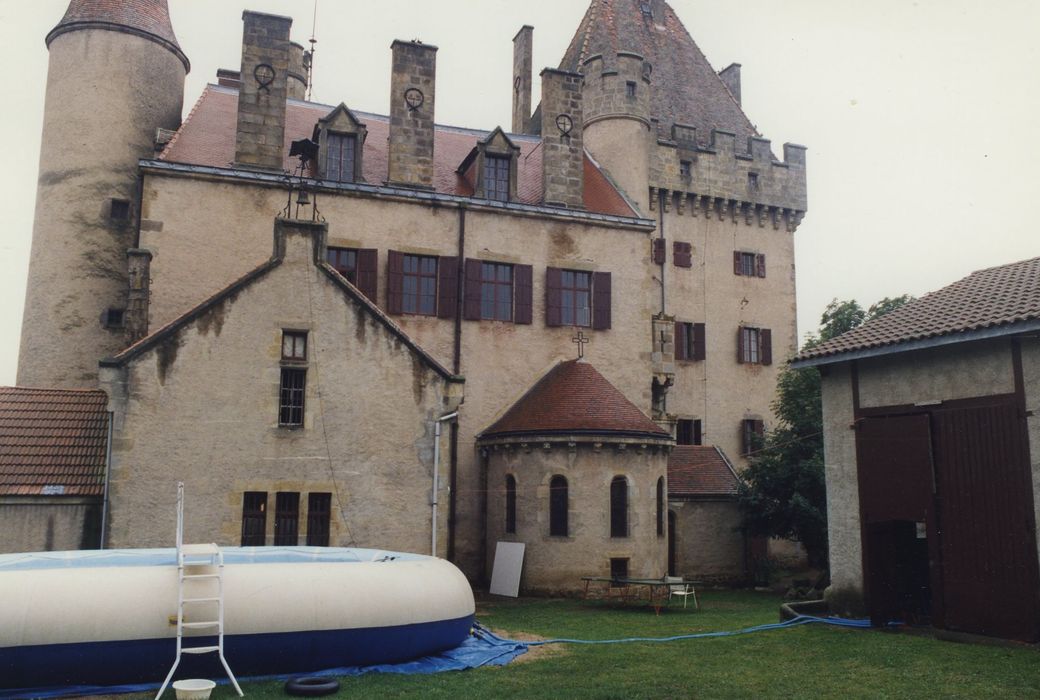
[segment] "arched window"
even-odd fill
[[[617,476],[612,481],[610,487],[610,537],[622,538],[628,536],[628,515],[627,511],[628,491],[627,479],[623,476]]]
[[[662,537],[665,533],[664,511],[665,489],[664,478],[660,477],[657,482],[656,495],[656,514],[657,536]]]
[[[568,536],[568,484],[566,478],[562,476],[553,476],[550,482],[550,494],[549,499],[550,515],[550,536]]]
[[[505,490],[506,505],[505,509],[506,513],[505,532],[508,534],[515,534],[516,530],[516,481],[513,475],[506,475]]]

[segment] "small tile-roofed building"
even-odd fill
[[[0,534],[0,552],[87,548],[96,547],[99,542],[109,443],[109,417],[106,394],[98,390],[73,390],[0,387]]]
[[[532,514],[546,513],[554,490],[529,474],[580,472],[574,493],[610,495],[612,478],[626,477],[633,517],[612,536],[590,520],[608,511],[597,495],[574,513],[572,536],[585,538],[583,573],[602,572],[626,559],[642,576],[666,573],[666,447],[693,424],[701,443],[731,457],[737,473],[747,464],[740,445],[748,421],[767,425],[780,361],[795,350],[794,234],[807,210],[805,148],[792,143],[774,149],[742,111],[739,66],[716,72],[665,1],[594,0],[558,65],[539,71],[540,95],[534,92],[533,27],[525,26],[513,41],[512,105],[512,124],[447,125],[437,121],[437,45],[393,40],[390,103],[359,106],[352,94],[312,97],[308,53],[293,38],[293,18],[246,10],[242,17],[240,63],[229,68],[192,66],[216,76],[184,110],[184,77],[190,65],[176,37],[165,0],[73,0],[48,37],[49,65],[38,195],[18,372],[18,385],[105,391],[112,413],[112,469],[104,530],[106,547],[171,543],[174,481],[179,480],[206,505],[186,519],[193,535],[228,545],[321,542],[340,545],[420,547],[418,516],[439,508],[430,544],[477,581],[485,575],[494,541],[487,518],[497,491],[488,488],[484,451],[538,437],[542,466],[516,471],[515,496]],[[314,265],[289,275],[282,248],[271,248],[271,227],[298,227],[325,225],[313,246]],[[447,378],[465,378],[465,401],[451,412],[434,399]],[[506,412],[549,369],[556,388],[518,412]],[[543,552],[578,549],[539,521],[532,532]],[[573,586],[576,566],[538,581],[546,590]],[[689,552],[730,547],[729,529],[712,545],[687,536]],[[571,362],[577,340],[596,364]],[[474,83],[469,97],[484,96],[487,86]],[[330,292],[330,273],[348,285]],[[435,491],[417,508],[419,488]],[[255,336],[237,323],[248,314]]]
[[[898,619],[959,631],[1031,641],[1040,640],[1040,573],[1036,523],[1040,515],[1040,257],[979,271],[800,354],[793,366],[820,368],[822,384],[831,581],[827,594],[835,609],[865,604],[875,623]]]

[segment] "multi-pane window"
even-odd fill
[[[505,497],[506,505],[505,512],[506,516],[505,531],[508,534],[516,534],[516,481],[514,476],[510,474],[506,476],[505,487]]]
[[[294,332],[284,331],[282,339],[282,360],[301,362],[306,361],[307,357],[307,332]]]
[[[636,95],[637,84],[631,80],[626,83],[626,97],[629,99],[635,99]]]
[[[243,502],[241,540],[241,546],[265,546],[267,492],[245,492]]]
[[[614,538],[628,537],[628,486],[627,479],[623,476],[617,476],[611,481],[610,488],[610,536]]]
[[[678,445],[702,445],[702,424],[700,419],[679,419],[677,422],[676,437],[676,441]]]
[[[738,342],[738,362],[742,363],[772,365],[771,333],[769,329],[749,327],[744,326],[739,329]]]
[[[485,195],[489,200],[509,201],[509,194],[510,184],[509,179],[511,158],[502,156],[485,155],[484,164],[484,187]]]
[[[749,456],[758,448],[764,435],[764,421],[756,419],[744,419],[741,424],[741,454],[745,456]]]
[[[331,493],[310,493],[308,497],[308,509],[306,545],[311,546],[330,546]]]
[[[741,263],[741,275],[746,276],[756,276],[755,259],[755,254],[751,253],[740,253]]]
[[[405,313],[425,315],[436,315],[437,278],[437,258],[431,256],[403,255],[401,310]]]
[[[591,300],[592,292],[591,283],[592,277],[591,273],[567,270],[563,270],[561,276],[561,316],[562,324],[587,327],[591,325]]]
[[[358,253],[358,249],[328,247],[327,252],[327,262],[345,278],[353,284],[357,285],[358,281],[357,275]]]
[[[304,407],[306,380],[306,370],[301,368],[294,368],[282,367],[281,372],[280,401],[279,412],[279,425],[286,427],[301,427],[304,422]]]
[[[513,321],[513,266],[508,264],[481,262],[481,320],[488,320]]]
[[[734,274],[740,276],[758,277],[762,278],[766,277],[766,264],[765,255],[748,252],[734,251]]]
[[[550,536],[567,536],[569,532],[568,523],[568,484],[566,478],[562,476],[553,476],[550,482]]]
[[[276,497],[276,506],[274,536],[274,546],[296,546],[298,542],[299,492],[277,492]]]
[[[348,134],[327,133],[327,144],[326,179],[337,182],[353,182],[355,178],[356,136]]]

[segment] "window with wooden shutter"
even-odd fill
[[[481,287],[482,275],[482,260],[467,258],[464,265],[463,318],[467,320],[481,320],[481,303],[482,291]]]
[[[744,419],[741,424],[741,447],[743,456],[748,456],[754,453],[761,444],[764,437],[764,422],[759,419]]]
[[[243,502],[241,541],[241,546],[264,546],[266,542],[266,514],[267,492],[245,492]]]
[[[666,260],[666,242],[664,238],[657,238],[653,240],[653,253],[652,255],[654,264],[661,265],[665,264]]]
[[[706,359],[706,327],[704,323],[694,323],[692,326],[692,359],[695,361],[702,361]]]
[[[437,298],[437,317],[445,319],[450,319],[456,317],[457,309],[458,273],[459,261],[457,257],[449,256],[441,256],[438,261],[437,267],[438,271]]]
[[[358,249],[333,247],[327,247],[326,259],[329,264],[346,279],[357,286]]]
[[[759,278],[766,278],[766,259],[764,254],[756,254],[755,257],[755,267],[756,273]]]
[[[402,314],[403,279],[403,264],[404,254],[398,251],[390,250],[387,257],[387,311],[391,314]]]
[[[772,365],[771,333],[770,329],[747,327],[739,327],[738,332],[738,363]]]
[[[546,271],[546,282],[545,286],[546,294],[546,325],[552,327],[560,326],[564,325],[562,319],[562,278],[563,270],[558,268],[548,267]]]
[[[298,542],[299,492],[277,492],[276,497],[276,507],[274,537],[274,546],[296,546]]]
[[[438,257],[430,256],[403,254],[401,262],[400,313],[432,316],[437,314],[438,262]]]
[[[309,493],[308,498],[308,510],[306,544],[310,546],[329,546],[330,540],[331,505],[331,493]]]
[[[533,319],[533,267],[529,265],[514,265],[514,322],[518,324],[531,324]]]
[[[734,274],[739,276],[756,277],[765,277],[765,255],[748,252],[734,251]]]
[[[759,333],[760,351],[760,362],[764,365],[772,365],[771,333],[771,329],[760,329]]]
[[[674,357],[676,361],[690,359],[689,354],[687,328],[688,324],[684,322],[676,322],[674,326]]]
[[[673,244],[673,263],[675,267],[688,268],[692,268],[692,243],[676,241]]]
[[[702,428],[700,419],[677,419],[676,439],[677,445],[702,445]]]
[[[675,359],[685,361],[701,361],[706,358],[705,335],[705,324],[699,323],[677,322],[675,326]]]
[[[597,330],[611,329],[611,272],[596,272],[593,276],[593,322],[592,327]]]
[[[355,284],[364,296],[374,303],[377,303],[378,273],[378,254],[376,249],[358,249],[357,254],[357,261],[356,272],[357,280]]]
[[[513,321],[513,266],[509,264],[481,261],[480,295],[480,319],[487,320]]]

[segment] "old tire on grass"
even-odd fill
[[[329,695],[338,691],[340,687],[340,683],[334,679],[318,677],[295,677],[286,682],[285,687],[285,691],[290,695],[304,697],[317,697]]]

